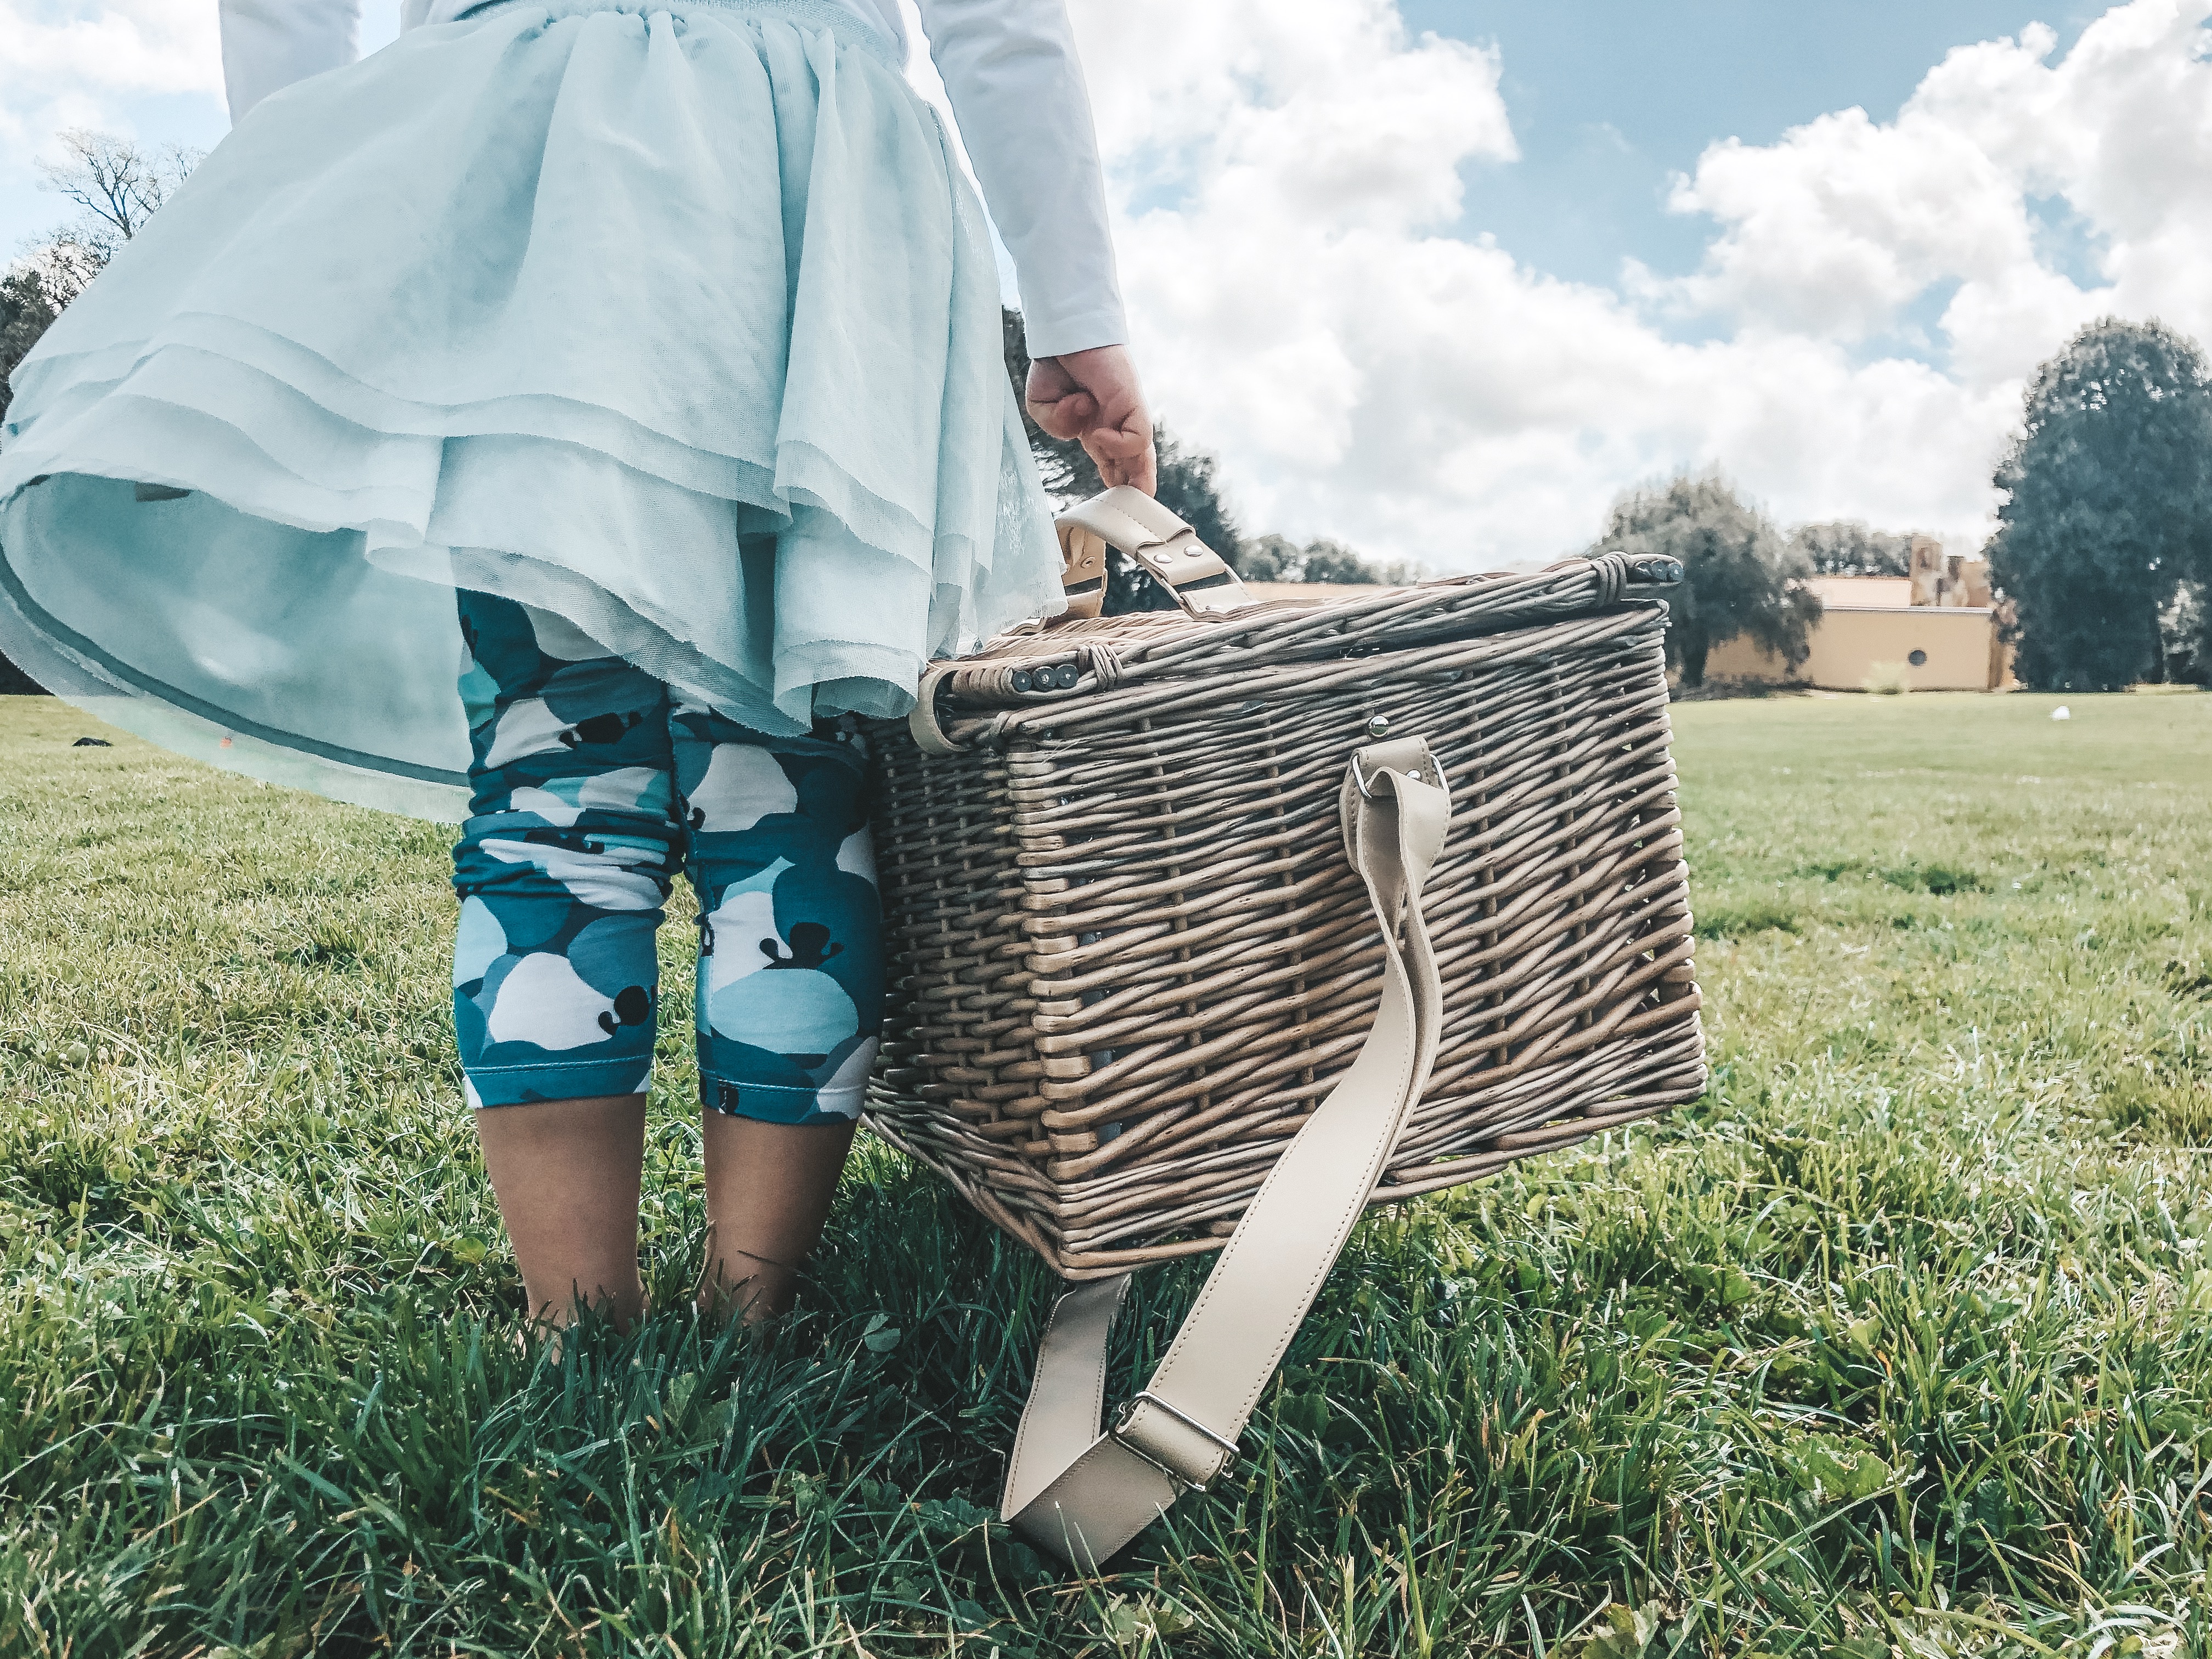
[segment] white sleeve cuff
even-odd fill
[[[1110,307],[1097,307],[1060,318],[1024,310],[1024,325],[1028,351],[1031,358],[1051,357],[1107,346],[1128,344],[1128,332],[1121,309],[1116,303]]]

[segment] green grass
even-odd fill
[[[93,723],[46,701],[0,703],[0,1656],[880,1655],[1730,1655],[2205,1654],[2212,1483],[2212,699],[2081,698],[2053,725],[2048,698],[1915,696],[1684,704],[1676,710],[1715,1080],[1697,1108],[1365,1224],[1245,1438],[1249,1460],[1102,1580],[1066,1583],[1002,1533],[991,1509],[1051,1279],[894,1156],[859,1158],[799,1320],[769,1346],[718,1339],[673,1312],[625,1339],[591,1330],[556,1360],[518,1345],[518,1285],[462,1109],[445,1007],[445,835],[211,775],[133,743],[71,748]],[[702,1217],[684,1007],[671,1007],[649,1149],[645,1250],[656,1298],[676,1306],[698,1264]],[[1134,1386],[1203,1270],[1147,1274],[1116,1378]],[[684,1001],[685,929],[668,928],[670,1002]]]

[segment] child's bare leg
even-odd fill
[[[754,1322],[787,1310],[794,1296],[798,1269],[817,1243],[854,1133],[851,1122],[791,1125],[757,1121],[710,1109],[702,1111],[708,1224],[708,1258],[699,1299],[702,1310]]]
[[[474,1115],[493,1186],[520,1267],[533,1318],[556,1328],[569,1323],[579,1299],[626,1328],[641,1314],[644,1297],[638,1265],[637,1237],[646,1096],[632,1094],[529,1103],[478,1109]]]

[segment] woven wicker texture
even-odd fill
[[[1697,1097],[1705,1079],[1662,658],[1663,605],[1637,595],[1627,560],[1615,554],[1531,575],[1472,578],[1369,593],[1334,605],[1255,605],[1218,622],[1154,612],[1019,632],[934,675],[926,691],[952,756],[925,756],[903,724],[879,723],[878,865],[893,957],[894,991],[869,1121],[1071,1279],[1218,1248],[1285,1145],[1360,1048],[1378,1005],[1381,942],[1337,836],[1336,796],[1350,751],[1381,734],[1425,736],[1451,782],[1454,823],[1425,905],[1446,989],[1440,1058],[1373,1201],[1398,1200],[1469,1179]]]

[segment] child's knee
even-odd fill
[[[884,985],[883,927],[866,823],[865,757],[854,732],[832,730],[809,738],[769,738],[679,704],[672,718],[677,770],[691,828],[690,873],[700,896],[701,951],[696,989],[698,1050],[703,1103],[737,1115],[786,1123],[849,1121],[860,1113],[880,1029]]]
[[[658,1004],[656,933],[679,850],[674,827],[664,819],[653,833],[523,829],[495,815],[471,821],[456,854],[456,888],[462,898],[453,959],[456,1036],[473,1106],[641,1091],[649,1076]]]

